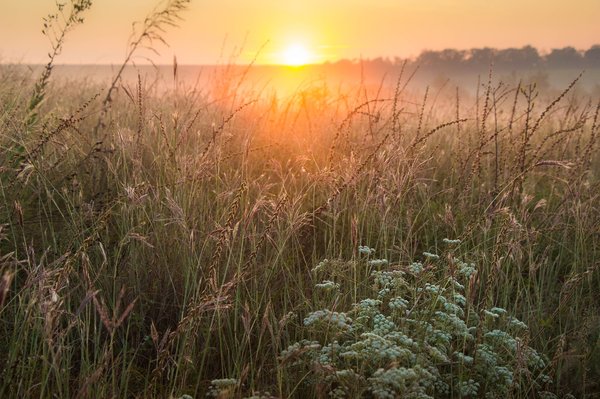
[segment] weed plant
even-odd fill
[[[379,269],[371,272],[372,289],[370,297],[362,299],[344,313],[325,309],[311,312],[304,320],[308,338],[295,343],[282,352],[281,363],[295,377],[288,380],[297,391],[306,390],[299,396],[362,397],[387,398],[403,397],[408,398],[478,397],[493,398],[521,396],[557,397],[544,389],[552,380],[545,372],[549,362],[528,345],[528,327],[502,308],[484,309],[474,302],[471,289],[477,277],[477,267],[454,258],[450,252],[445,259],[425,251],[425,261],[382,268],[381,262],[360,258],[348,263],[347,267],[368,269],[374,266]],[[315,302],[337,308],[339,293],[345,290],[338,284],[326,283],[315,286],[325,293]],[[328,274],[328,267],[336,264],[326,261],[313,270],[318,275]]]

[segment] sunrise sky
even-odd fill
[[[169,31],[166,36],[171,47],[160,47],[161,57],[151,57],[157,63],[170,63],[175,54],[181,64],[218,63],[243,48],[237,62],[250,62],[262,48],[257,57],[257,63],[315,62],[334,61],[343,58],[369,58],[381,56],[416,56],[424,49],[491,47],[519,47],[530,44],[544,51],[569,45],[584,49],[600,41],[600,0],[308,0],[296,1],[274,0],[194,0],[180,27]],[[96,0],[86,16],[86,22],[70,34],[58,63],[91,64],[108,64],[121,62],[133,21],[140,20],[158,3],[154,0]],[[44,62],[48,48],[47,39],[41,34],[42,18],[55,8],[53,0],[1,0],[0,5],[0,62]]]

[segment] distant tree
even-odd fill
[[[561,68],[568,67],[578,67],[582,66],[584,58],[581,52],[580,52],[573,47],[566,47],[558,49],[554,49],[545,57],[547,63],[549,67],[557,67]]]
[[[443,62],[448,66],[456,67],[461,65],[466,59],[468,54],[466,50],[447,49],[440,52],[440,57]]]
[[[600,45],[596,45],[584,52],[578,50],[573,47],[566,47],[553,50],[545,56],[541,56],[536,48],[528,45],[521,48],[496,49],[487,47],[468,50],[447,49],[439,51],[425,50],[415,59],[409,62],[409,65],[418,65],[422,68],[432,70],[452,70],[456,71],[464,69],[483,71],[493,64],[494,68],[506,72],[531,69],[537,69],[544,66],[551,68],[562,67],[569,67],[580,68],[585,67],[600,68]],[[392,60],[387,58],[376,58],[369,62],[370,66],[378,68],[401,65],[404,60],[397,57]]]
[[[379,68],[386,68],[391,66],[392,64],[391,59],[382,57],[378,57],[373,59],[370,62],[374,67]]]
[[[494,58],[494,65],[499,68],[512,69],[520,69],[533,68],[537,67],[542,63],[542,59],[537,51],[538,50],[531,46],[526,46],[519,49],[517,48],[510,48],[496,51]]]
[[[439,51],[424,50],[419,56],[416,61],[420,66],[424,68],[431,67],[438,67],[441,60]]]
[[[401,57],[396,56],[393,60],[393,64],[396,66],[400,66],[406,61],[410,61],[409,59]]]
[[[591,67],[600,68],[600,45],[594,45],[584,53],[584,58],[586,66]]]
[[[454,69],[462,67],[468,55],[467,51],[452,49],[446,49],[441,51],[425,51],[418,57],[417,62],[422,68],[435,68]]]
[[[494,57],[497,51],[496,49],[485,47],[487,48],[478,48],[469,50],[470,56],[468,59],[468,63],[469,65],[478,69],[487,68],[494,61]]]

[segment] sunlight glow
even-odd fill
[[[292,66],[296,67],[305,65],[311,62],[314,57],[312,55],[303,45],[299,44],[293,44],[288,47],[282,54],[282,58],[281,63],[285,65]]]

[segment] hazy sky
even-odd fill
[[[171,47],[160,47],[161,57],[153,56],[155,63],[170,62],[175,54],[180,64],[193,63],[215,63],[234,54],[241,46],[240,62],[249,62],[266,42],[257,59],[260,63],[280,62],[285,49],[295,43],[302,45],[312,54],[313,61],[336,60],[342,58],[369,58],[379,56],[416,56],[424,49],[487,47],[519,47],[530,44],[544,50],[571,45],[581,49],[600,42],[600,0],[304,0],[300,1],[268,0],[193,0],[179,28],[169,30],[165,35]],[[132,22],[143,19],[158,2],[154,0],[95,0],[84,24],[70,34],[59,63],[117,63],[122,59]],[[54,0],[0,0],[0,61],[44,62],[48,47],[47,39],[41,34],[42,18],[55,9]]]

